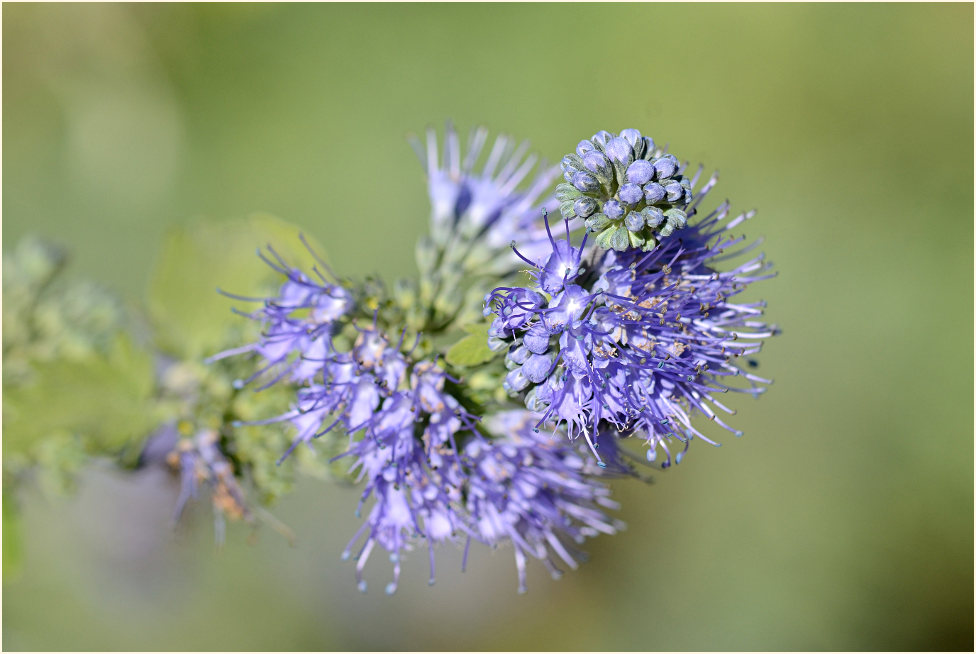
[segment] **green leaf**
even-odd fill
[[[35,365],[29,383],[4,384],[3,421],[3,454],[25,455],[29,459],[36,459],[45,440],[55,436],[80,436],[87,451],[96,455],[117,453],[127,442],[142,438],[155,422],[153,397],[153,361],[150,352],[138,349],[125,335],[118,335],[107,356],[73,360],[65,359],[39,362]]]
[[[448,363],[457,367],[470,367],[482,364],[493,358],[496,353],[489,349],[487,341],[490,323],[485,322],[464,326],[464,331],[468,334],[448,349],[445,358]]]
[[[167,235],[155,267],[148,291],[148,302],[159,345],[164,351],[182,357],[199,359],[213,354],[226,347],[228,330],[241,325],[245,319],[231,312],[231,308],[242,304],[219,294],[217,289],[245,296],[254,296],[272,291],[283,279],[256,256],[256,250],[270,245],[291,265],[310,271],[316,260],[300,241],[300,228],[268,215],[255,215],[245,220],[221,222],[202,222],[191,226],[174,228]],[[324,249],[306,235],[306,239],[319,257],[324,257]]]

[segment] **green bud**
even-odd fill
[[[682,209],[673,208],[664,212],[664,215],[673,229],[683,229],[687,224],[687,215]]]
[[[65,251],[52,244],[35,237],[29,236],[24,238],[18,243],[11,259],[11,267],[16,267],[22,281],[36,287],[43,286],[51,280],[65,264],[67,257]],[[4,277],[12,272],[8,267],[6,257],[4,263]]]
[[[586,227],[592,231],[598,231],[607,227],[611,222],[609,218],[603,213],[597,213],[586,219],[585,223]]]
[[[457,287],[442,291],[434,301],[433,306],[436,313],[443,316],[450,316],[457,312],[462,303],[463,295]]]
[[[436,289],[434,279],[429,275],[423,275],[419,282],[419,295],[422,303],[428,304],[432,301]]]
[[[559,210],[561,214],[565,219],[569,220],[575,218],[576,214],[574,208],[574,200],[567,200],[560,203]]]

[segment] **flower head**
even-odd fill
[[[554,210],[556,205],[551,193],[551,185],[558,173],[557,169],[543,164],[537,166],[538,157],[528,153],[528,142],[518,144],[506,135],[497,137],[479,168],[478,164],[488,141],[488,130],[482,127],[471,132],[466,150],[462,151],[459,137],[454,127],[448,123],[444,137],[443,152],[440,156],[436,135],[433,129],[428,130],[426,147],[414,138],[414,147],[426,169],[431,206],[431,234],[435,241],[445,243],[453,240],[452,249],[464,253],[468,266],[499,273],[518,264],[512,256],[497,256],[516,237],[532,252],[546,250],[546,238],[538,218],[542,209]]]
[[[601,533],[614,534],[622,524],[608,517],[604,510],[618,508],[609,498],[610,491],[597,477],[600,471],[593,467],[589,457],[583,457],[563,439],[540,433],[532,427],[536,420],[523,410],[496,414],[486,421],[486,426],[500,436],[492,441],[471,441],[464,449],[465,458],[472,471],[468,480],[466,506],[475,538],[492,546],[504,543],[512,544],[517,567],[519,592],[525,592],[526,556],[541,560],[555,577],[560,576],[559,561],[574,570],[585,555],[575,547],[587,538]]]
[[[343,555],[348,559],[356,542],[363,541],[357,556],[356,574],[361,589],[366,590],[362,571],[376,545],[388,551],[395,570],[386,591],[395,592],[399,578],[401,553],[412,549],[418,541],[426,540],[431,553],[431,581],[434,577],[433,545],[456,537],[464,521],[459,515],[460,491],[466,472],[459,463],[459,438],[477,438],[476,420],[446,388],[456,382],[436,360],[415,355],[418,337],[409,348],[405,341],[406,329],[392,339],[380,323],[378,311],[366,325],[358,322],[364,305],[337,280],[329,281],[316,270],[310,274],[286,265],[272,253],[264,259],[285,278],[276,295],[263,301],[261,308],[249,315],[263,325],[262,337],[254,343],[213,358],[251,352],[262,361],[261,369],[248,382],[262,375],[271,379],[260,388],[279,383],[299,384],[291,409],[281,415],[252,424],[290,422],[294,435],[291,446],[283,453],[279,464],[300,445],[308,444],[338,429],[345,434],[346,450],[332,460],[349,459],[349,472],[365,485],[356,515],[371,501],[366,520]]]
[[[201,487],[208,488],[214,511],[216,538],[218,544],[223,542],[226,519],[252,521],[253,513],[243,491],[234,474],[234,466],[221,449],[217,432],[209,429],[201,429],[195,433],[184,431],[181,426],[171,422],[163,425],[148,438],[140,457],[140,463],[144,465],[164,463],[179,475],[180,489],[174,514],[174,522],[182,516],[188,503],[199,496]]]
[[[486,310],[496,314],[489,333],[502,348],[507,343],[505,389],[522,397],[528,409],[542,413],[541,423],[567,424],[570,437],[582,435],[601,464],[594,438],[606,425],[625,434],[639,431],[648,440],[648,460],[656,460],[659,445],[665,453],[664,467],[673,463],[667,441],[678,440],[684,447],[674,460],[680,461],[689,442],[695,437],[716,444],[693,425],[690,417],[697,412],[739,436],[716,412],[734,413],[717,398],[720,393],[745,390],[758,395],[767,381],[740,367],[740,358],[758,352],[764,339],[777,331],[759,320],[763,302],[741,303],[735,299],[748,284],[770,277],[770,264],[760,255],[725,272],[716,263],[753,249],[729,231],[753,214],[744,214],[727,222],[729,206],[726,202],[696,223],[666,238],[661,231],[656,245],[607,250],[596,249],[581,259],[586,237],[577,249],[572,246],[568,218],[566,240],[552,241],[551,255],[545,263],[535,261],[536,289],[499,288],[489,295]],[[634,130],[625,130],[620,138],[602,132],[585,153],[610,153],[606,180],[616,165],[631,167],[651,147]],[[713,177],[688,207],[691,216],[716,181]],[[678,167],[664,164],[653,175],[676,174]],[[746,380],[748,390],[729,383],[735,377]],[[561,279],[552,273],[554,260],[556,269],[566,271]],[[579,261],[585,260],[591,269],[579,272]],[[632,149],[629,156],[622,142]]]

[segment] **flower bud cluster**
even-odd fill
[[[567,219],[582,218],[588,230],[597,233],[596,242],[601,248],[622,251],[634,248],[650,251],[661,240],[687,225],[686,209],[692,200],[691,182],[682,174],[683,167],[674,155],[655,149],[654,141],[634,129],[624,129],[618,135],[602,130],[589,139],[581,141],[574,152],[564,156],[560,163],[565,181],[557,186],[556,193],[562,216]]]

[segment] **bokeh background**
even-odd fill
[[[3,9],[3,248],[32,231],[69,246],[75,274],[98,279],[134,302],[143,296],[160,240],[169,225],[266,211],[298,224],[323,242],[335,267],[349,275],[411,275],[413,241],[426,227],[424,176],[404,136],[452,118],[463,132],[479,123],[531,140],[552,162],[594,131],[636,126],[686,159],[722,168],[721,190],[739,209],[760,208],[748,234],[763,237],[781,275],[759,289],[784,333],[766,346],[760,370],[777,381],[761,402],[740,402],[736,423],[747,435],[717,450],[700,446],[649,487],[633,481],[616,487],[628,531],[590,542],[591,561],[557,583],[533,565],[528,595],[517,596],[512,551],[478,552],[462,576],[457,553],[444,552],[436,587],[426,587],[426,561],[411,560],[397,596],[356,593],[351,565],[338,558],[356,523],[351,510],[358,491],[310,479],[273,509],[300,537],[294,548],[270,530],[229,529],[226,546],[217,552],[206,506],[175,532],[168,523],[177,488],[165,474],[125,475],[99,465],[85,473],[71,498],[29,493],[24,510],[25,557],[21,573],[3,584],[3,642],[5,649],[215,649],[921,650],[973,648],[973,426],[970,334],[973,327],[973,6],[968,4],[882,5],[5,5]],[[376,590],[388,572],[378,559],[369,574]]]

